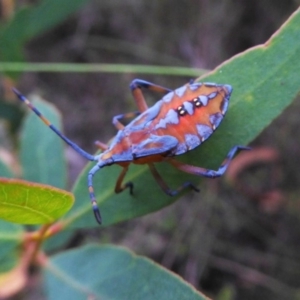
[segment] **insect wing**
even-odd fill
[[[147,139],[138,144],[132,145],[132,151],[133,155],[137,158],[147,156],[166,153],[166,152],[170,151],[176,147],[178,143],[177,139],[175,137],[169,136],[162,136],[150,135]]]

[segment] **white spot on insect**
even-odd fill
[[[227,89],[227,93],[229,97],[230,96],[232,92],[233,89],[231,85],[226,84],[223,86]]]
[[[156,117],[160,111],[161,107],[163,103],[162,101],[158,101],[158,102],[147,110],[142,113],[134,119],[125,127],[124,132],[129,135],[131,131],[132,132],[135,131],[142,130],[147,127],[152,120],[156,118]]]
[[[184,102],[183,105],[185,109],[188,113],[189,115],[193,115],[194,111],[194,108],[192,103],[188,102]]]
[[[222,104],[221,109],[222,114],[224,115],[226,112],[228,108],[229,104],[229,99],[227,97],[223,100]]]
[[[208,97],[203,95],[200,95],[199,98],[200,102],[205,106],[207,105],[208,101]]]
[[[171,92],[167,94],[161,99],[165,102],[169,102],[173,99],[174,95],[174,92]]]
[[[198,88],[202,86],[202,83],[194,83],[190,84],[190,89],[193,91],[197,90]]]
[[[160,119],[159,123],[155,126],[155,129],[164,128],[166,128],[168,124],[178,124],[179,122],[178,114],[173,110],[169,110],[165,117],[165,118]]]
[[[176,89],[175,92],[179,97],[182,97],[184,94],[187,88],[186,86],[182,86],[182,87]]]
[[[192,150],[193,149],[199,145],[200,145],[201,142],[200,139],[197,135],[191,134],[185,134],[185,141],[188,148],[188,150]]]
[[[212,128],[209,126],[201,124],[197,124],[199,125],[196,125],[198,133],[201,138],[201,140],[202,142],[206,140],[213,132]]]
[[[213,99],[217,96],[217,92],[214,92],[208,95],[207,96],[209,100]]]
[[[213,129],[215,130],[219,125],[221,122],[223,118],[223,115],[220,113],[217,113],[210,115],[209,119],[212,125],[213,125]]]
[[[183,154],[184,153],[188,150],[186,144],[184,143],[179,143],[176,148],[175,155]]]

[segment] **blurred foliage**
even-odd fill
[[[78,246],[91,241],[111,242],[129,247],[137,253],[148,256],[180,275],[197,288],[216,299],[293,299],[299,289],[299,224],[299,189],[300,177],[298,168],[300,153],[298,135],[300,106],[297,100],[268,128],[260,136],[252,145],[268,145],[277,150],[280,158],[277,163],[278,177],[274,182],[268,164],[255,163],[244,170],[241,175],[253,190],[258,178],[272,183],[265,191],[279,190],[281,199],[267,203],[265,198],[255,198],[221,181],[206,181],[206,185],[202,183],[200,200],[191,194],[172,206],[154,214],[104,229],[82,230],[68,243],[68,247]],[[75,6],[63,5],[60,9],[61,1],[38,1],[18,11],[14,19],[4,21],[0,29],[0,37],[7,41],[5,46],[17,43],[10,48],[0,47],[1,60],[38,62],[115,63],[184,66],[211,69],[233,55],[267,40],[299,5],[299,1],[287,1],[275,0],[242,2],[195,0],[185,3],[171,0],[143,2],[134,0],[120,1],[72,1]],[[87,150],[94,152],[96,148],[91,145],[94,140],[109,140],[115,133],[114,127],[109,125],[114,114],[135,110],[128,84],[137,74],[80,74],[68,73],[60,74],[32,73],[24,75],[18,84],[25,94],[35,88],[40,90],[63,111],[66,134]],[[3,107],[9,108],[4,127],[12,132],[20,126],[15,120],[19,113],[19,105],[4,102],[11,97],[4,86]],[[180,86],[191,78],[149,76],[145,79],[173,88]],[[76,154],[68,150],[71,183],[85,163]],[[16,239],[5,245],[16,247],[20,238],[20,227],[14,227],[10,236]],[[1,247],[9,259],[4,267],[15,262],[16,253]],[[12,142],[2,141],[10,146],[12,157],[17,146],[17,139],[13,137]],[[16,38],[14,29],[19,26],[24,29],[24,38]],[[0,166],[9,175],[16,170]],[[245,86],[250,82],[245,74],[243,78]],[[246,132],[249,119],[244,115]],[[65,19],[69,15],[82,6],[81,10]],[[241,76],[237,69],[235,77]],[[3,232],[8,231],[2,223]]]

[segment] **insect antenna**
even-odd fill
[[[91,161],[96,161],[97,157],[88,153],[81,148],[76,144],[70,140],[57,128],[46,118],[42,115],[42,114],[25,96],[20,93],[17,89],[13,88],[13,91],[21,101],[25,103],[42,121],[63,140],[78,153],[85,158]]]

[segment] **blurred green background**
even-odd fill
[[[299,135],[300,117],[299,98],[250,145],[258,149],[255,157],[244,157],[237,167],[242,176],[228,176],[229,180],[203,180],[200,197],[189,194],[173,205],[153,214],[104,229],[82,230],[70,241],[69,247],[93,241],[110,242],[128,247],[139,254],[147,255],[179,275],[213,299],[293,299],[300,286],[300,223],[299,216],[300,174],[299,170],[300,154]],[[76,1],[79,9],[54,27],[34,36],[30,36],[26,42],[24,57],[26,62],[71,63],[109,63],[189,67],[210,70],[230,57],[251,47],[265,42],[300,4],[298,0],[232,1],[201,0],[181,1],[94,0],[90,1]],[[36,91],[57,106],[62,113],[65,134],[89,152],[95,152],[94,140],[108,141],[117,132],[110,121],[115,114],[136,110],[128,85],[133,78],[142,78],[170,88],[176,88],[195,76],[182,76],[135,73],[115,73],[27,72],[17,79],[17,85],[24,94]],[[69,187],[73,182],[86,162],[71,150],[67,148],[67,157],[69,165]],[[7,127],[1,126],[1,149],[15,151],[15,141],[7,137]],[[17,5],[29,4],[34,7],[40,1],[18,1]],[[5,14],[5,3],[2,7],[3,24],[7,23],[10,16]],[[3,76],[3,94],[8,84],[7,77]],[[148,103],[153,103],[154,99],[150,93]],[[15,118],[19,119],[18,111],[13,110]],[[11,102],[5,102],[6,107],[10,108]],[[14,122],[17,129],[18,122]]]

